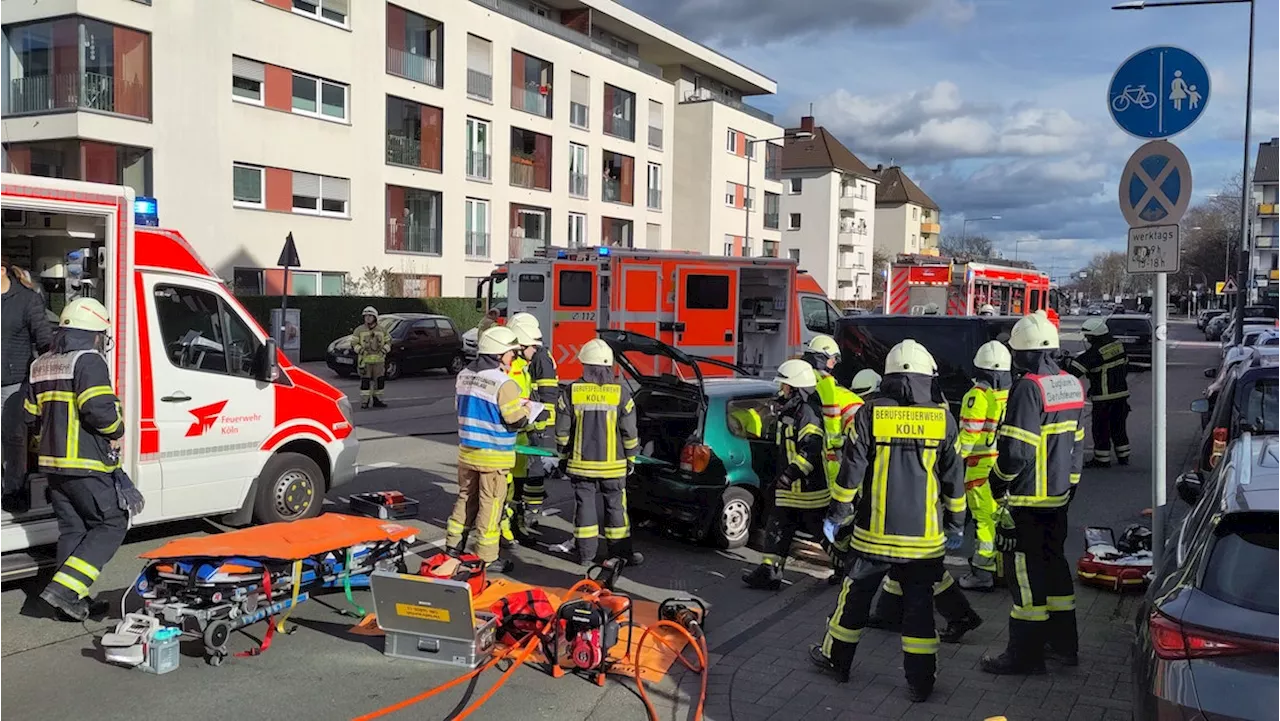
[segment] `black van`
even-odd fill
[[[839,318],[837,322],[835,338],[841,349],[841,363],[833,370],[837,380],[847,386],[857,372],[867,367],[883,375],[887,353],[892,347],[906,339],[913,339],[925,346],[934,357],[938,365],[940,386],[953,414],[958,418],[960,401],[971,387],[975,369],[972,360],[981,346],[992,339],[1007,343],[1011,330],[1020,317],[869,315]]]

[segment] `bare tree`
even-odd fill
[[[990,238],[984,235],[968,235],[966,236],[946,236],[939,242],[939,249],[942,254],[955,259],[981,261],[992,260],[998,257],[995,250],[994,243]]]

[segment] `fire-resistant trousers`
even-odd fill
[[[570,475],[575,500],[574,533],[580,564],[587,565],[594,563],[597,552],[600,532],[597,509],[597,495],[602,496],[604,508],[604,525],[603,533],[608,544],[608,552],[611,557],[620,557],[630,560],[632,552],[631,531],[626,503],[626,478],[601,479],[583,478]]]
[[[997,505],[988,482],[982,483],[966,490],[966,502],[975,524],[976,537],[974,554],[971,560],[973,567],[996,574],[997,570],[995,543],[995,515],[997,511]]]
[[[1127,429],[1127,419],[1130,409],[1127,399],[1121,399],[1098,401],[1093,401],[1091,427],[1094,445],[1093,459],[1101,463],[1111,463],[1114,445],[1114,454],[1117,459],[1127,459],[1130,454],[1130,444]]]
[[[521,454],[517,456],[517,463],[513,471],[513,498],[524,511],[539,511],[546,500],[545,480],[548,474],[548,460],[555,460],[544,457]],[[545,431],[535,431],[519,436],[518,442],[540,448],[547,448],[549,434]],[[552,437],[549,449],[554,450],[554,439]]]
[[[475,545],[475,554],[486,563],[498,559],[501,522],[507,488],[507,471],[503,469],[479,469],[464,463],[459,463],[457,476],[459,489],[453,511],[447,522],[446,535],[446,546],[452,549],[464,550],[472,529],[478,529],[479,535]]]
[[[58,523],[57,561],[59,567],[47,588],[69,600],[88,597],[90,588],[118,549],[128,530],[128,514],[120,508],[113,479],[106,476],[66,476],[49,474],[48,479],[49,497]]]
[[[359,368],[361,395],[362,400],[367,402],[371,398],[381,398],[384,388],[386,379],[385,374],[385,362],[360,364]]]
[[[797,531],[804,530],[814,534],[821,540],[820,528],[826,512],[826,508],[806,509],[774,505],[770,507],[765,520],[762,550],[762,564],[775,567],[775,573],[780,573],[789,554],[792,542]]]
[[[902,625],[901,638],[905,676],[912,688],[933,689],[939,640],[934,625],[933,587],[943,575],[943,558],[909,561],[891,564],[857,557],[844,581],[835,609],[829,619],[822,650],[838,671],[848,674],[877,589],[886,576],[901,586],[902,594]]]
[[[972,606],[949,572],[944,568],[941,572],[941,580],[932,585],[933,601],[937,611],[947,623],[958,623],[972,612]],[[881,586],[881,592],[875,604],[875,615],[884,622],[895,627],[902,622],[904,611],[904,591],[902,585],[887,574]]]
[[[1004,564],[1007,584],[1013,600],[1010,616],[1008,650],[1018,663],[1032,665],[1042,663],[1045,642],[1063,654],[1076,655],[1078,648],[1073,575],[1065,555],[1064,546],[1068,529],[1067,508],[1033,509],[1014,507],[1010,510],[1017,533],[1017,551],[1005,554]]]

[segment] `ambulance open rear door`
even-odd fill
[[[737,363],[737,343],[738,269],[701,266],[678,266],[676,271],[674,345],[687,354],[706,357],[732,364]],[[704,375],[730,375],[730,370],[709,364],[701,369]]]

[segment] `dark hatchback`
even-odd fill
[[[1149,367],[1152,361],[1152,328],[1149,316],[1132,314],[1113,315],[1106,318],[1108,329],[1112,336],[1124,345],[1128,359],[1131,364],[1144,364]]]
[[[466,365],[462,339],[451,319],[447,316],[412,313],[390,313],[379,316],[378,323],[391,335],[391,350],[386,359],[386,378],[393,379],[405,374],[434,369],[443,369],[456,374]],[[342,377],[349,377],[357,372],[357,356],[352,347],[353,336],[348,335],[331,342],[326,353],[326,362],[329,368]]]
[[[1178,494],[1193,507],[1165,545],[1162,563],[1138,610],[1133,658],[1134,719],[1204,719],[1208,721],[1259,721],[1276,718],[1278,648],[1277,624],[1280,619],[1277,536],[1280,526],[1280,454],[1276,438],[1244,434],[1229,447],[1223,462],[1206,479],[1193,473],[1178,478]]]
[[[1243,358],[1230,365],[1225,363],[1222,370],[1208,369],[1216,379],[1206,391],[1206,397],[1192,402],[1191,410],[1201,415],[1204,432],[1200,441],[1195,468],[1197,472],[1206,473],[1216,465],[1230,442],[1244,433],[1259,435],[1276,435],[1280,430],[1280,378],[1277,373],[1280,362],[1275,354],[1255,349],[1247,349],[1242,354]]]

